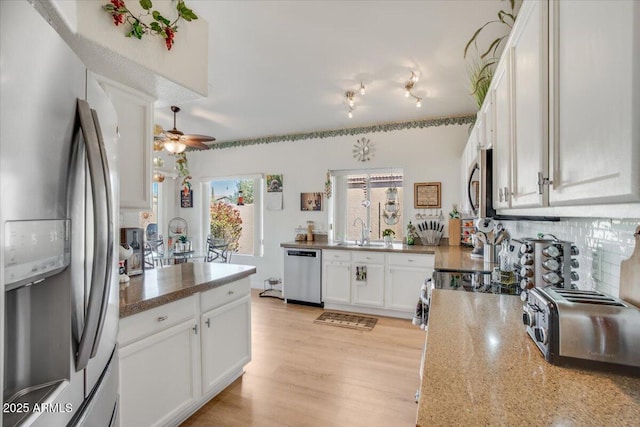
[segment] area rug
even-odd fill
[[[313,321],[316,323],[326,325],[336,326],[367,331],[371,331],[376,324],[378,320],[377,318],[366,316],[334,312],[326,311]]]

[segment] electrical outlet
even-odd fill
[[[597,248],[592,251],[592,277],[595,283],[600,283],[602,280],[602,248]]]

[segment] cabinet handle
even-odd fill
[[[503,192],[502,188],[499,188],[499,192],[498,193],[499,197],[499,201],[502,202],[503,202]]]
[[[205,323],[209,329],[210,327],[210,320],[208,317],[206,321],[205,322]]]
[[[194,325],[192,329],[193,329],[195,334],[198,334],[198,328],[197,324],[195,325]]]
[[[544,186],[552,184],[552,182],[548,177],[544,177],[542,172],[538,172],[537,174],[538,194],[542,195],[544,192]]]
[[[161,316],[156,319],[157,321],[158,322],[162,322],[168,319],[168,316]]]
[[[228,295],[233,295],[234,293],[234,291],[230,290],[228,291]]]
[[[509,192],[508,187],[504,187],[504,194],[505,202],[507,201],[509,196]]]
[[[412,259],[407,259],[408,262],[414,262],[414,260]]]

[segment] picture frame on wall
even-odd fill
[[[180,204],[181,208],[192,208],[193,206],[193,191],[194,190],[190,189],[187,191],[181,190],[180,193]]]
[[[423,183],[414,183],[414,209],[432,209],[441,208],[441,182],[425,182]]]
[[[313,193],[301,193],[301,197],[300,208],[301,211],[322,211],[322,204],[323,192],[315,192]]]

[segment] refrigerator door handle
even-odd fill
[[[106,196],[107,230],[107,259],[104,283],[104,292],[100,308],[99,321],[91,354],[92,359],[96,355],[101,339],[109,301],[110,290],[112,285],[113,262],[114,248],[114,227],[112,199],[112,192],[110,180],[110,174],[103,135],[96,110],[91,110],[97,134],[103,172]]]
[[[84,327],[78,348],[76,370],[80,371],[86,367],[92,355],[98,332],[100,328],[100,317],[104,299],[108,298],[105,283],[111,267],[108,261],[110,254],[109,243],[113,244],[112,229],[109,212],[110,206],[108,199],[108,185],[106,181],[102,155],[96,127],[92,113],[88,103],[78,98],[78,111],[86,148],[88,166],[93,196],[94,234],[94,257],[89,298]]]

